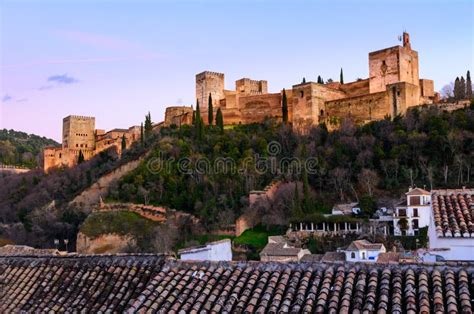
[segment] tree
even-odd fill
[[[303,77],[302,82],[303,84],[307,82],[306,81],[305,77]]]
[[[372,197],[375,186],[377,185],[379,180],[378,176],[376,172],[370,169],[364,168],[358,176],[358,180],[359,184],[363,186],[366,190],[368,194]]]
[[[466,77],[466,98],[468,99],[472,99],[472,84],[471,79],[470,72],[468,69]]]
[[[152,124],[151,116],[150,112],[146,115],[145,120],[144,131],[145,139],[148,139],[150,136],[152,132],[153,127]]]
[[[78,159],[77,163],[79,164],[83,163],[85,159],[83,153],[81,149],[79,152]]]
[[[140,132],[140,140],[142,147],[144,143],[144,130],[143,123],[141,123]]]
[[[446,84],[446,85],[442,87],[441,92],[442,97],[445,99],[452,99],[454,96],[454,84],[452,81],[450,84]]]
[[[463,76],[461,76],[459,88],[460,99],[465,99],[466,97],[466,84],[465,80]]]
[[[284,124],[287,124],[288,122],[288,111],[287,98],[285,89],[283,89],[282,104],[282,119]]]
[[[126,150],[126,138],[124,133],[122,136],[121,146],[122,152],[125,150]]]
[[[459,100],[460,98],[460,81],[459,77],[456,77],[454,84],[454,88],[453,92],[454,94],[454,98],[455,100]]]
[[[220,130],[222,134],[224,131],[224,125],[222,112],[220,108],[218,108],[216,115],[216,125]]]
[[[340,74],[340,83],[343,84],[344,84],[343,74],[343,70],[341,67]]]
[[[200,110],[199,101],[197,101],[197,103],[195,115],[195,134],[197,139],[200,140],[202,139],[203,135],[203,131],[204,127],[203,125],[203,121],[201,117]]]
[[[317,82],[319,84],[324,84],[322,79],[320,75],[318,75]]]
[[[209,93],[208,104],[208,120],[209,126],[212,126],[213,116],[213,110],[212,97],[211,93]]]

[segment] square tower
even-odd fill
[[[216,110],[219,106],[221,100],[225,98],[224,89],[224,74],[215,72],[206,71],[196,75],[196,99],[199,101],[200,111],[207,113],[208,107],[208,99],[210,93],[213,101],[213,108]]]
[[[402,82],[406,82],[414,85],[419,86],[419,77],[418,54],[417,52],[411,49],[411,46],[408,33],[403,33],[403,46],[396,46],[369,53],[369,72],[370,80],[369,87],[370,93],[374,93],[386,91],[386,85]]]
[[[78,116],[72,115],[63,119],[63,134],[62,147],[65,148],[80,150],[85,151],[90,151],[94,150],[95,146],[95,117]]]

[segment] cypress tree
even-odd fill
[[[140,140],[142,147],[144,143],[144,132],[143,123],[141,123],[140,132]]]
[[[344,84],[343,74],[343,70],[341,67],[340,76],[340,83],[343,84]]]
[[[460,94],[460,99],[465,99],[466,97],[466,84],[465,80],[463,76],[461,76],[459,88]]]
[[[283,89],[282,104],[282,119],[284,124],[287,124],[288,122],[288,111],[287,98],[285,89]]]
[[[303,215],[299,198],[298,182],[296,180],[295,183],[295,187],[293,205],[292,212],[292,216],[298,218],[302,217]]]
[[[196,115],[194,110],[193,109],[192,120],[192,124],[194,127],[196,120]]]
[[[195,134],[197,139],[200,140],[202,139],[204,131],[204,125],[203,121],[201,117],[200,110],[199,101],[197,101],[197,103],[195,115]]]
[[[453,95],[454,93],[454,98],[455,100],[459,100],[460,95],[459,91],[460,83],[459,77],[456,77],[454,84]]]
[[[122,137],[121,145],[122,153],[125,149],[126,151],[126,141],[125,134],[123,134]]]
[[[472,84],[470,75],[470,71],[468,69],[466,79],[466,98],[468,99],[472,99]]]
[[[148,139],[152,132],[152,128],[153,128],[151,120],[151,116],[150,112],[146,115],[145,120],[144,131],[145,139]]]
[[[303,84],[306,83],[306,80],[304,76],[302,82]]]
[[[320,75],[318,75],[317,82],[319,84],[323,84],[322,79]]]
[[[208,120],[209,126],[212,126],[213,118],[213,112],[212,97],[211,93],[209,93],[208,104]]]
[[[216,115],[216,126],[220,129],[221,133],[222,135],[224,131],[224,125],[222,112],[220,108],[218,108]]]
[[[85,159],[83,153],[81,149],[79,152],[78,159],[77,163],[79,164],[83,163]]]

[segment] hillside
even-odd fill
[[[0,238],[12,240],[17,243],[48,247],[55,238],[69,238],[73,242],[89,208],[69,208],[67,203],[105,174],[125,163],[148,153],[139,166],[112,186],[108,197],[109,201],[140,203],[165,206],[193,214],[207,230],[217,230],[234,223],[236,218],[248,209],[248,192],[264,187],[275,178],[291,181],[300,181],[297,195],[294,188],[282,191],[273,205],[260,209],[264,225],[285,225],[295,217],[315,217],[327,211],[337,202],[359,200],[364,210],[370,213],[376,203],[396,199],[411,185],[441,188],[472,185],[472,167],[474,163],[474,111],[472,107],[446,113],[435,108],[413,109],[404,116],[370,123],[358,128],[346,120],[338,131],[328,132],[323,124],[301,135],[271,120],[261,124],[239,125],[223,130],[206,127],[200,140],[194,126],[164,128],[143,146],[138,143],[120,159],[113,151],[105,152],[74,168],[56,171],[47,176],[37,170],[27,174],[0,179]],[[168,230],[160,230],[160,238],[164,233],[176,243],[191,240],[194,236],[189,223],[184,221],[178,235]],[[54,206],[47,207],[54,200]]]
[[[373,122],[357,128],[347,120],[338,131],[328,132],[324,126],[314,127],[306,134],[298,134],[285,127],[269,121],[263,124],[239,125],[222,133],[217,129],[206,129],[203,140],[196,140],[193,126],[162,129],[161,138],[149,158],[140,166],[122,179],[111,194],[111,198],[118,201],[164,205],[189,212],[201,218],[209,228],[216,228],[230,223],[246,208],[246,198],[242,198],[251,190],[262,188],[276,177],[303,182],[301,201],[297,202],[290,191],[286,202],[267,210],[268,217],[279,218],[267,223],[287,223],[292,216],[310,215],[324,212],[337,202],[360,200],[367,211],[371,210],[379,199],[397,199],[411,185],[441,188],[468,185],[473,181],[472,168],[474,164],[474,112],[472,107],[452,112],[444,112],[435,108],[413,109],[404,117]],[[311,168],[301,172],[288,166],[288,158],[298,158],[302,165],[306,160],[311,161]],[[226,165],[224,171],[218,166],[229,161],[233,166]],[[272,162],[277,166],[273,169]]]
[[[34,168],[38,166],[42,156],[41,157],[42,149],[46,146],[55,146],[60,144],[55,141],[47,138],[32,134],[28,134],[24,132],[4,129],[0,131],[0,164],[4,164]]]

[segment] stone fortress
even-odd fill
[[[296,130],[303,131],[313,125],[325,123],[329,129],[336,129],[344,118],[350,118],[359,124],[403,114],[411,107],[437,102],[439,95],[434,92],[433,80],[419,79],[418,53],[411,48],[409,33],[403,32],[403,46],[396,46],[369,53],[369,78],[348,83],[334,82],[323,84],[308,82],[297,84],[285,90],[288,107],[288,119]],[[206,71],[196,75],[196,98],[200,105],[201,116],[206,124],[208,123],[208,96],[212,96],[214,115],[221,108],[225,125],[249,124],[261,122],[268,118],[282,119],[282,103],[284,91],[269,94],[267,81],[244,78],[235,81],[235,90],[226,90],[224,86],[224,74]],[[81,150],[86,160],[114,145],[120,154],[122,137],[125,136],[127,148],[135,141],[140,140],[140,127],[134,126],[128,129],[114,129],[108,132],[95,129],[95,117],[69,116],[63,119],[63,138],[61,147],[49,147],[44,149],[44,171],[54,167],[71,166],[76,164]],[[164,126],[192,124],[194,110],[193,106],[173,106],[166,108],[164,121],[154,125],[155,130]]]
[[[297,84],[285,90],[287,98],[289,122],[296,128],[301,129],[324,122],[331,129],[337,128],[342,120],[349,117],[359,124],[382,119],[387,116],[393,117],[406,112],[408,108],[435,102],[438,96],[434,91],[433,80],[419,79],[418,53],[411,48],[409,33],[403,32],[403,46],[396,46],[369,53],[369,78],[347,83],[334,82],[323,84],[308,82]],[[201,116],[207,124],[208,98],[210,93],[214,110],[221,109],[225,125],[256,123],[270,117],[281,119],[283,91],[269,94],[267,81],[244,78],[236,81],[234,90],[224,90],[224,74],[206,71],[196,75],[196,98],[200,105]],[[164,125],[179,125],[192,123],[193,107],[167,107]]]
[[[46,172],[53,167],[74,166],[77,162],[81,151],[86,161],[99,153],[111,147],[115,147],[120,155],[122,148],[122,137],[125,136],[126,144],[127,149],[135,141],[140,140],[140,126],[133,126],[127,129],[114,129],[107,132],[100,129],[95,129],[95,118],[91,117],[71,115],[64,118],[63,122],[62,147],[46,147],[43,152],[44,156],[44,169]]]

